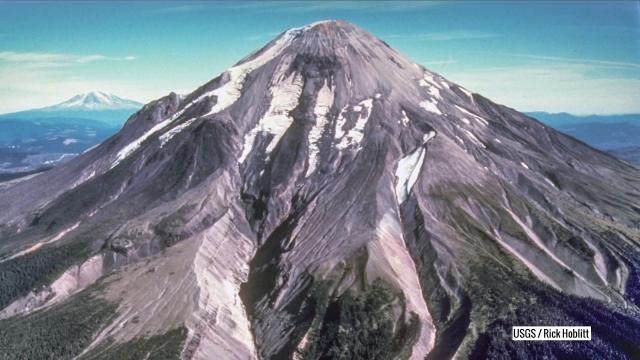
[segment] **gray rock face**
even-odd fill
[[[83,251],[66,255],[51,272],[60,278],[80,260],[100,256],[101,296],[118,305],[117,315],[95,335],[83,354],[183,326],[189,330],[180,350],[182,358],[269,359],[292,358],[462,358],[483,353],[480,344],[499,319],[513,319],[536,298],[589,298],[631,318],[638,318],[637,288],[628,285],[638,277],[640,232],[640,171],[509,108],[491,102],[414,63],[363,30],[342,21],[326,21],[287,31],[213,80],[186,96],[170,95],[149,104],[129,119],[122,131],[93,150],[49,172],[0,189],[0,267],[74,244]],[[30,310],[19,308],[39,293],[14,292],[1,305],[23,315]],[[38,297],[38,308],[47,308],[46,298]],[[58,303],[73,290],[52,298]]]

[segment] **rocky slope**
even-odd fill
[[[6,329],[43,328],[17,343],[12,332],[0,330],[0,342],[10,347],[4,358],[48,348],[50,335],[78,328],[74,316],[82,313],[84,337],[54,347],[60,357],[111,358],[119,354],[207,359],[214,355],[223,359],[340,358],[486,358],[497,354],[562,356],[567,355],[632,357],[640,344],[640,252],[640,171],[515,111],[473,93],[416,64],[360,28],[342,21],[326,21],[287,31],[216,78],[184,97],[173,94],[151,103],[131,117],[120,132],[96,148],[59,167],[0,190],[0,301]],[[595,341],[574,343],[515,343],[508,340],[511,325],[592,325]],[[56,328],[47,328],[42,313],[61,320]],[[95,305],[87,316],[77,298]]]

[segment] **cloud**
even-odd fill
[[[476,31],[448,31],[446,32],[434,32],[414,34],[389,34],[391,35],[381,36],[386,39],[412,40],[415,41],[442,41],[461,40],[482,39],[495,38],[501,36],[496,34]]]
[[[241,40],[246,41],[254,41],[267,40],[271,39],[280,34],[280,32],[269,32],[267,33],[263,33],[259,34],[249,35],[242,37],[241,36]]]
[[[21,53],[9,51],[0,52],[0,60],[12,62],[43,62],[62,61],[67,59],[67,56],[62,54],[38,53],[33,53],[25,52]]]
[[[457,60],[450,58],[449,59],[443,60],[433,60],[423,61],[419,63],[426,66],[444,66],[456,63],[458,62]]]
[[[624,62],[613,61],[603,60],[599,60],[580,58],[570,58],[551,56],[547,56],[524,54],[516,54],[512,56],[536,60],[547,61],[572,64],[580,64],[595,67],[613,68],[632,69],[640,69],[640,63]]]
[[[7,51],[0,51],[0,61],[8,62],[29,63],[33,63],[54,66],[59,66],[75,64],[82,64],[100,61],[131,61],[136,59],[136,57],[132,55],[120,57],[108,56],[96,54],[86,55],[81,55],[58,53],[21,52]]]
[[[492,67],[470,71],[453,71],[443,74],[449,79],[497,102],[524,111],[570,112],[576,114],[607,114],[640,113],[640,79],[608,74],[594,77],[592,69],[598,64],[566,63],[556,64],[532,64]]]
[[[75,62],[80,63],[87,63],[97,61],[132,61],[137,59],[137,57],[129,55],[129,56],[118,57],[114,57],[99,55],[86,55],[88,56],[83,56],[76,59]]]

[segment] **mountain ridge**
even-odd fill
[[[555,113],[540,111],[525,112],[525,114],[538,119],[551,126],[555,127],[559,126],[574,125],[582,123],[593,123],[624,122],[635,122],[640,120],[640,114],[633,113],[625,114],[620,114],[602,115],[598,114],[582,115],[578,115],[565,112]]]
[[[610,153],[620,159],[636,165],[640,165],[640,151],[637,150],[640,148],[640,114],[604,115],[598,115],[578,116],[565,113],[559,113],[555,114],[541,112],[527,113],[527,114],[538,119],[560,131],[581,140],[598,149]]]

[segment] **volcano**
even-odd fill
[[[640,345],[640,171],[516,111],[480,96],[407,59],[371,34],[347,22],[331,20],[286,31],[214,79],[185,96],[171,94],[146,105],[129,119],[121,131],[94,149],[44,174],[3,185],[0,194],[0,358],[23,358],[138,359],[420,359],[537,357],[634,358]],[[592,326],[592,340],[573,342],[513,342],[510,333],[513,325]]]

